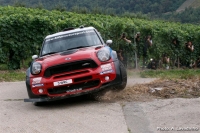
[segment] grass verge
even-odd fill
[[[25,77],[26,73],[25,75],[25,70],[21,70],[11,71],[4,70],[2,71],[1,69],[0,74],[0,82],[10,82],[21,81],[25,81]]]
[[[200,77],[200,70],[198,69],[178,69],[176,70],[150,70],[142,71],[140,72],[140,76],[144,78],[154,78],[169,79],[188,79],[196,77]]]

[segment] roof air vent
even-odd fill
[[[67,31],[75,29],[72,27],[68,28],[66,28],[61,31]]]
[[[82,25],[78,28],[84,28],[84,25]]]

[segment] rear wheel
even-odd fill
[[[118,85],[113,87],[113,90],[117,91],[121,91],[121,90],[125,89],[127,82],[127,72],[125,67],[121,61],[119,61],[119,64],[121,76],[121,80],[122,80],[121,84]]]

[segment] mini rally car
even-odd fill
[[[122,90],[126,87],[127,79],[127,75],[126,70],[121,62],[118,60],[116,52],[107,45],[112,43],[112,40],[108,40],[106,45],[98,31],[93,27],[81,27],[74,29],[72,28],[66,29],[60,32],[47,36],[44,40],[39,56],[36,55],[32,56],[33,60],[30,66],[27,70],[26,75],[26,83],[27,91],[29,98],[23,100],[26,102],[30,102],[39,103],[41,102],[57,100],[74,96],[77,96],[90,93],[94,93],[103,89],[107,89],[111,88],[117,90]]]

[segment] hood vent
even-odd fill
[[[69,55],[74,53],[78,51],[77,49],[72,49],[74,50],[70,50],[62,52],[60,55]]]

